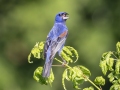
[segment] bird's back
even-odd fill
[[[53,27],[49,33],[47,37],[48,37],[52,40],[54,41],[64,32],[68,30],[67,26],[65,24],[61,23],[55,23]]]

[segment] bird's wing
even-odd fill
[[[47,53],[49,49],[50,51],[50,55],[49,60],[53,59],[57,51],[64,45],[66,38],[68,34],[68,30],[66,30],[58,36],[55,41],[52,40],[48,37],[45,44],[44,51],[44,58],[46,58],[48,53]],[[46,62],[48,62],[47,60]]]

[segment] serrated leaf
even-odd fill
[[[91,76],[91,72],[89,71],[90,70],[85,67],[81,65],[76,66],[79,67],[82,72],[85,76],[90,77]]]
[[[114,77],[110,77],[109,80],[111,82],[115,81],[114,80]]]
[[[70,80],[68,74],[68,68],[64,70],[62,77],[62,83],[64,90],[67,90],[65,84],[65,79],[67,79],[69,81]]]
[[[73,61],[73,57],[76,57],[76,60],[78,60],[78,52],[72,47],[68,46],[64,46],[62,52],[61,51],[61,56],[68,64],[69,62],[72,63]]]
[[[30,60],[31,56],[32,55],[35,57],[33,58],[38,58],[38,59],[42,58],[42,54],[40,54],[44,52],[43,51],[44,43],[42,42],[39,43],[38,41],[32,49],[29,55],[28,56],[28,61],[29,63],[33,63],[33,61],[30,61],[31,59]]]
[[[76,66],[72,68],[74,69],[72,70],[73,72],[72,76],[72,80],[74,84],[74,86],[76,86],[82,84],[85,80],[84,76],[83,78],[83,72],[79,69],[80,68]]]
[[[100,61],[99,67],[100,66],[102,71],[105,76],[108,70],[108,68],[106,64],[106,63],[105,59],[104,61]]]
[[[33,77],[35,80],[41,84],[46,84],[44,85],[50,84],[51,85],[54,79],[54,75],[51,68],[51,71],[50,76],[47,78],[42,77],[42,75],[43,67],[38,67],[34,72]]]
[[[109,58],[108,62],[107,60],[107,65],[110,71],[113,71],[114,59],[113,58]]]
[[[65,84],[64,81],[65,79],[71,81],[73,83],[73,87],[77,89],[81,89],[77,86],[83,83],[86,79],[87,77],[88,79],[91,74],[90,72],[86,67],[82,66],[76,66],[72,68],[68,68],[64,71],[62,79],[63,86],[65,90],[66,90]]]
[[[101,76],[97,76],[99,77],[96,77],[94,81],[95,83],[96,84],[101,86],[102,84],[102,86],[105,85],[105,79]]]
[[[42,52],[44,48],[44,42],[40,42],[39,44],[38,42],[38,47]]]
[[[48,84],[46,80],[44,80],[46,79],[42,77],[42,73],[43,67],[38,67],[34,72],[33,78],[38,82],[41,84],[43,84],[47,85]]]
[[[39,56],[40,54],[39,55],[40,51],[38,47],[34,47],[31,51],[31,53],[32,53],[34,57],[39,59],[41,57]]]
[[[46,79],[48,79],[48,83],[52,86],[52,84],[54,80],[54,75],[52,69],[51,67],[51,69],[50,76]]]
[[[72,63],[73,61],[72,59],[71,56],[68,55],[63,51],[61,52],[61,56],[68,64],[69,62]]]
[[[83,74],[81,70],[80,71],[79,67],[75,66],[75,68],[74,66],[70,73],[71,77],[72,75],[72,81],[73,79],[77,80],[84,79],[82,76]]]
[[[114,77],[113,72],[112,72],[108,74],[109,81],[112,82],[114,81]]]
[[[115,65],[115,72],[116,74],[120,74],[120,60],[117,60],[116,64]]]
[[[33,49],[32,48],[31,52],[34,56],[36,58],[40,59],[41,57],[40,53],[43,52],[44,43],[42,42],[38,43],[40,42],[37,42]]]
[[[67,46],[67,49],[68,47],[71,51],[72,52],[73,52],[74,56],[75,54],[76,60],[74,62],[74,63],[78,60],[79,56],[78,53],[73,47]]]
[[[116,45],[116,50],[118,54],[118,55],[120,59],[120,43],[119,41]]]
[[[67,47],[69,46],[64,46],[63,49],[64,53],[65,51],[67,55],[68,54],[70,56],[74,55],[73,54],[69,48]]]
[[[110,52],[106,52],[102,54],[102,56],[101,60],[107,60],[105,61],[109,60],[109,59],[111,56],[113,52],[109,51]]]
[[[118,84],[113,84],[110,88],[110,90],[120,90],[120,85]]]

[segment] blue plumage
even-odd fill
[[[46,59],[45,62],[43,71],[42,76],[45,77],[49,77],[52,64],[55,54],[58,52],[59,56],[60,56],[61,51],[65,43],[68,33],[68,29],[65,23],[66,21],[69,17],[67,15],[69,14],[65,12],[61,12],[57,14],[55,18],[55,22],[53,27],[49,33],[47,37],[47,38],[44,48],[44,58]]]

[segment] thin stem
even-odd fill
[[[86,78],[87,80],[88,81],[95,87],[99,90],[101,90],[98,86],[93,83],[89,78]]]
[[[63,62],[56,58],[55,59],[55,60],[61,63],[63,63]],[[65,64],[66,67],[71,68],[68,64]]]
[[[112,53],[115,58],[118,59],[116,55],[113,53]]]
[[[102,90],[96,85],[88,78],[83,74],[83,76],[86,80],[87,78],[88,83],[89,82],[95,87],[99,90]],[[56,58],[55,59],[55,60],[61,63],[64,63]],[[65,64],[66,67],[71,68],[68,64]]]
[[[55,67],[57,66],[62,67],[64,66],[62,65],[51,65]]]

